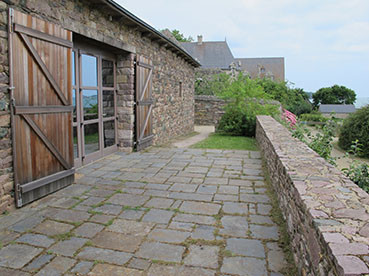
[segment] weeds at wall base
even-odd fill
[[[280,271],[283,275],[288,276],[294,276],[298,275],[297,267],[296,267],[292,253],[290,237],[287,230],[287,225],[285,220],[279,207],[279,202],[273,187],[270,179],[268,170],[266,168],[266,162],[263,158],[263,172],[265,176],[265,181],[267,189],[267,193],[271,201],[272,209],[270,214],[273,221],[279,228],[279,238],[278,243],[284,252],[287,263],[287,266],[281,271]]]

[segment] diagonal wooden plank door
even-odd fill
[[[56,25],[17,11],[10,9],[10,27],[10,61],[12,93],[12,120],[14,176],[16,200],[17,208],[66,186],[72,183],[74,179],[72,129],[72,58],[72,33]]]
[[[138,151],[143,149],[151,145],[153,141],[152,123],[152,114],[154,102],[152,95],[152,82],[153,66],[151,61],[147,58],[140,56],[136,56],[136,69],[135,73],[136,83],[136,147]]]

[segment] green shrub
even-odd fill
[[[309,113],[307,114],[303,114],[299,115],[299,117],[300,121],[317,122],[327,122],[328,120],[329,119],[325,117],[320,113]]]
[[[231,76],[225,73],[224,73],[209,75],[204,74],[196,73],[197,77],[197,79],[195,82],[195,95],[216,95],[218,94],[229,87],[231,83]]]
[[[363,157],[369,157],[369,105],[367,105],[358,110],[354,113],[344,120],[343,124],[340,130],[339,139],[339,145],[342,149],[349,150],[351,146],[354,141],[358,140],[361,145],[362,145],[362,149],[358,156]]]
[[[306,144],[317,153],[326,160],[333,165],[336,165],[336,158],[331,156],[331,153],[333,148],[332,143],[335,132],[337,128],[337,124],[336,120],[332,119],[332,120],[327,121],[327,123],[322,127],[320,131],[315,134],[311,133],[304,125],[300,124],[296,124],[293,129],[289,129],[292,131],[292,136],[300,140]]]
[[[350,164],[349,168],[344,168],[343,171],[350,179],[352,181],[365,191],[369,193],[369,166],[365,163],[355,160]]]
[[[310,113],[312,110],[312,104],[309,102],[307,93],[302,90],[304,89],[296,88],[291,88],[289,82],[276,82],[266,78],[262,79],[258,79],[257,82],[263,89],[267,94],[271,96],[271,98],[280,102],[283,106],[283,107],[296,115],[299,115],[303,113]]]
[[[369,193],[369,165],[363,162],[357,160],[353,160],[350,164],[350,166],[341,170],[355,183],[365,191]],[[358,154],[362,152],[362,144],[360,144],[358,140],[354,140],[350,148],[349,153],[355,155],[353,156],[358,156]],[[346,156],[347,158],[348,154],[348,152]]]
[[[228,105],[225,110],[225,114],[221,118],[217,128],[217,132],[218,132],[230,135],[241,136],[254,137],[256,129],[256,115],[269,115],[274,116],[277,112],[277,107],[269,104],[262,105],[258,103],[254,102],[253,103],[249,103],[240,107],[236,105],[232,104]]]
[[[261,104],[260,102],[270,99],[270,95],[266,94],[258,83],[254,80],[249,79],[248,77],[240,73],[234,81],[225,89],[221,90],[218,94],[219,97],[230,101],[225,109],[225,113],[220,120],[216,131],[231,135],[239,135],[251,137],[255,136],[256,122],[256,115],[274,115],[278,114],[278,106],[270,104]]]

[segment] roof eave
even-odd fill
[[[130,26],[135,26],[141,31],[144,36],[146,36],[152,40],[157,41],[161,45],[165,46],[165,47],[178,55],[182,57],[189,63],[195,67],[199,67],[202,65],[197,61],[188,53],[165,36],[160,32],[124,8],[114,1],[112,0],[93,0],[90,2],[93,2],[107,5],[111,9],[113,10],[122,17],[123,17],[132,23]]]

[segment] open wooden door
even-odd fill
[[[151,145],[153,140],[152,123],[152,112],[154,101],[152,97],[152,81],[153,67],[152,62],[148,59],[141,56],[137,56],[136,59],[136,148],[138,151],[143,149]]]
[[[15,193],[17,208],[21,206],[66,186],[72,183],[74,179],[72,128],[72,87],[71,60],[72,50],[72,33],[56,25],[11,9],[9,13],[11,86],[13,86],[11,95],[12,99],[12,123]]]

